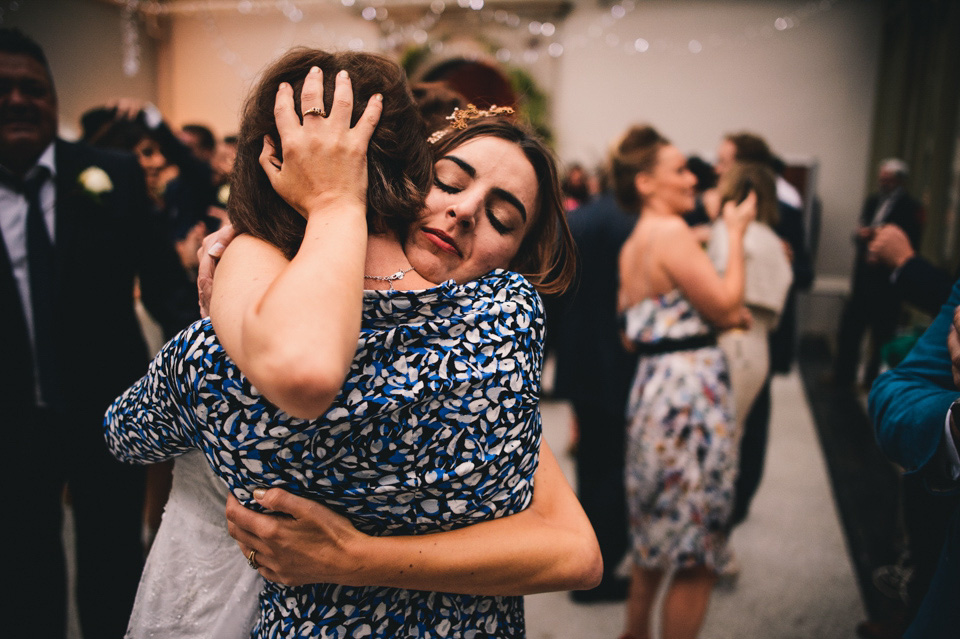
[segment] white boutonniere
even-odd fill
[[[89,195],[99,203],[101,195],[113,190],[113,185],[109,176],[102,168],[95,166],[91,166],[80,173],[78,177],[78,182]]]
[[[229,183],[224,183],[219,189],[217,193],[217,200],[220,205],[224,208],[226,208],[228,202],[230,191],[230,187]]]

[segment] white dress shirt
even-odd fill
[[[25,196],[0,180],[0,226],[14,276],[21,299],[32,351],[35,345],[34,327],[28,269],[26,227],[26,220],[29,206]],[[46,225],[52,243],[55,244],[55,169],[54,146],[52,142],[39,158],[36,165],[24,177],[29,178],[41,165],[50,171],[50,178],[42,186],[39,195]],[[36,380],[36,389],[39,398],[39,382]]]

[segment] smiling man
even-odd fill
[[[76,525],[78,603],[84,637],[122,637],[140,575],[143,551],[140,540],[143,487],[142,469],[119,465],[107,452],[101,434],[103,412],[117,394],[143,373],[148,357],[134,311],[134,279],[139,276],[144,302],[155,316],[163,316],[173,295],[183,294],[176,256],[160,235],[147,229],[148,204],[141,170],[132,156],[105,153],[56,138],[58,103],[50,68],[40,46],[16,29],[0,29],[0,302],[0,401],[4,408],[7,479],[19,488],[17,506],[9,511],[7,563],[16,579],[13,595],[5,597],[7,629],[11,636],[63,637],[66,631],[65,570],[61,538],[63,490],[69,487]]]

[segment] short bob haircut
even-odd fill
[[[619,204],[627,211],[639,213],[644,204],[635,184],[635,179],[638,174],[651,172],[656,168],[659,150],[671,143],[650,125],[635,125],[629,129],[612,148],[609,161],[615,196]]]
[[[756,162],[735,162],[730,169],[724,175],[719,184],[719,189],[721,197],[721,208],[728,201],[736,202],[745,195],[744,191],[748,180],[750,189],[756,193],[757,200],[756,207],[756,220],[771,227],[775,227],[779,221],[778,203],[776,195],[776,177],[772,170],[766,165]]]
[[[355,125],[373,94],[383,95],[383,113],[368,146],[367,224],[370,233],[396,232],[401,239],[419,215],[432,180],[433,157],[426,141],[425,129],[409,90],[405,73],[397,64],[381,56],[356,52],[332,53],[301,47],[292,49],[267,68],[245,104],[238,139],[235,169],[232,176],[228,210],[231,222],[238,232],[244,232],[277,246],[289,259],[296,255],[302,240],[307,221],[275,192],[259,162],[264,136],[269,135],[282,153],[274,112],[276,94],[280,84],[285,81],[293,87],[295,109],[300,118],[300,96],[304,80],[310,68],[317,65],[323,72],[325,109],[329,112],[332,107],[335,77],[341,69],[350,73],[354,102],[351,125]]]
[[[443,136],[434,143],[434,156],[437,161],[469,140],[481,137],[495,137],[514,143],[519,147],[534,169],[538,184],[537,205],[533,224],[528,230],[514,259],[508,268],[526,277],[540,293],[555,294],[564,292],[573,280],[576,266],[576,249],[566,218],[562,200],[556,160],[552,152],[532,130],[505,116],[489,116],[472,120],[465,129],[448,128]]]

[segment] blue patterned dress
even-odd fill
[[[727,365],[721,350],[715,345],[640,356],[629,398],[627,410],[628,427],[625,477],[634,562],[645,568],[687,568],[705,565],[720,571],[729,558],[726,548],[726,526],[731,508],[737,467],[739,441],[734,426]],[[663,295],[642,300],[624,313],[626,337],[639,344],[654,345],[668,340],[688,341],[709,336],[713,330],[677,289]]]
[[[262,398],[224,352],[208,319],[195,323],[168,343],[150,366],[149,373],[113,403],[105,418],[106,437],[113,454],[122,460],[137,463],[157,462],[198,447],[241,502],[256,509],[252,489],[274,485],[320,502],[349,518],[359,530],[376,535],[411,535],[452,529],[522,511],[531,503],[541,434],[539,402],[543,328],[542,302],[529,283],[518,274],[496,271],[483,278],[460,286],[451,281],[424,292],[368,291],[365,295],[362,326],[357,353],[342,390],[323,418],[311,421],[292,418]],[[253,632],[255,637],[524,637],[523,598],[463,595],[379,587],[348,587],[332,584],[288,587],[268,582],[260,598],[261,613]]]

